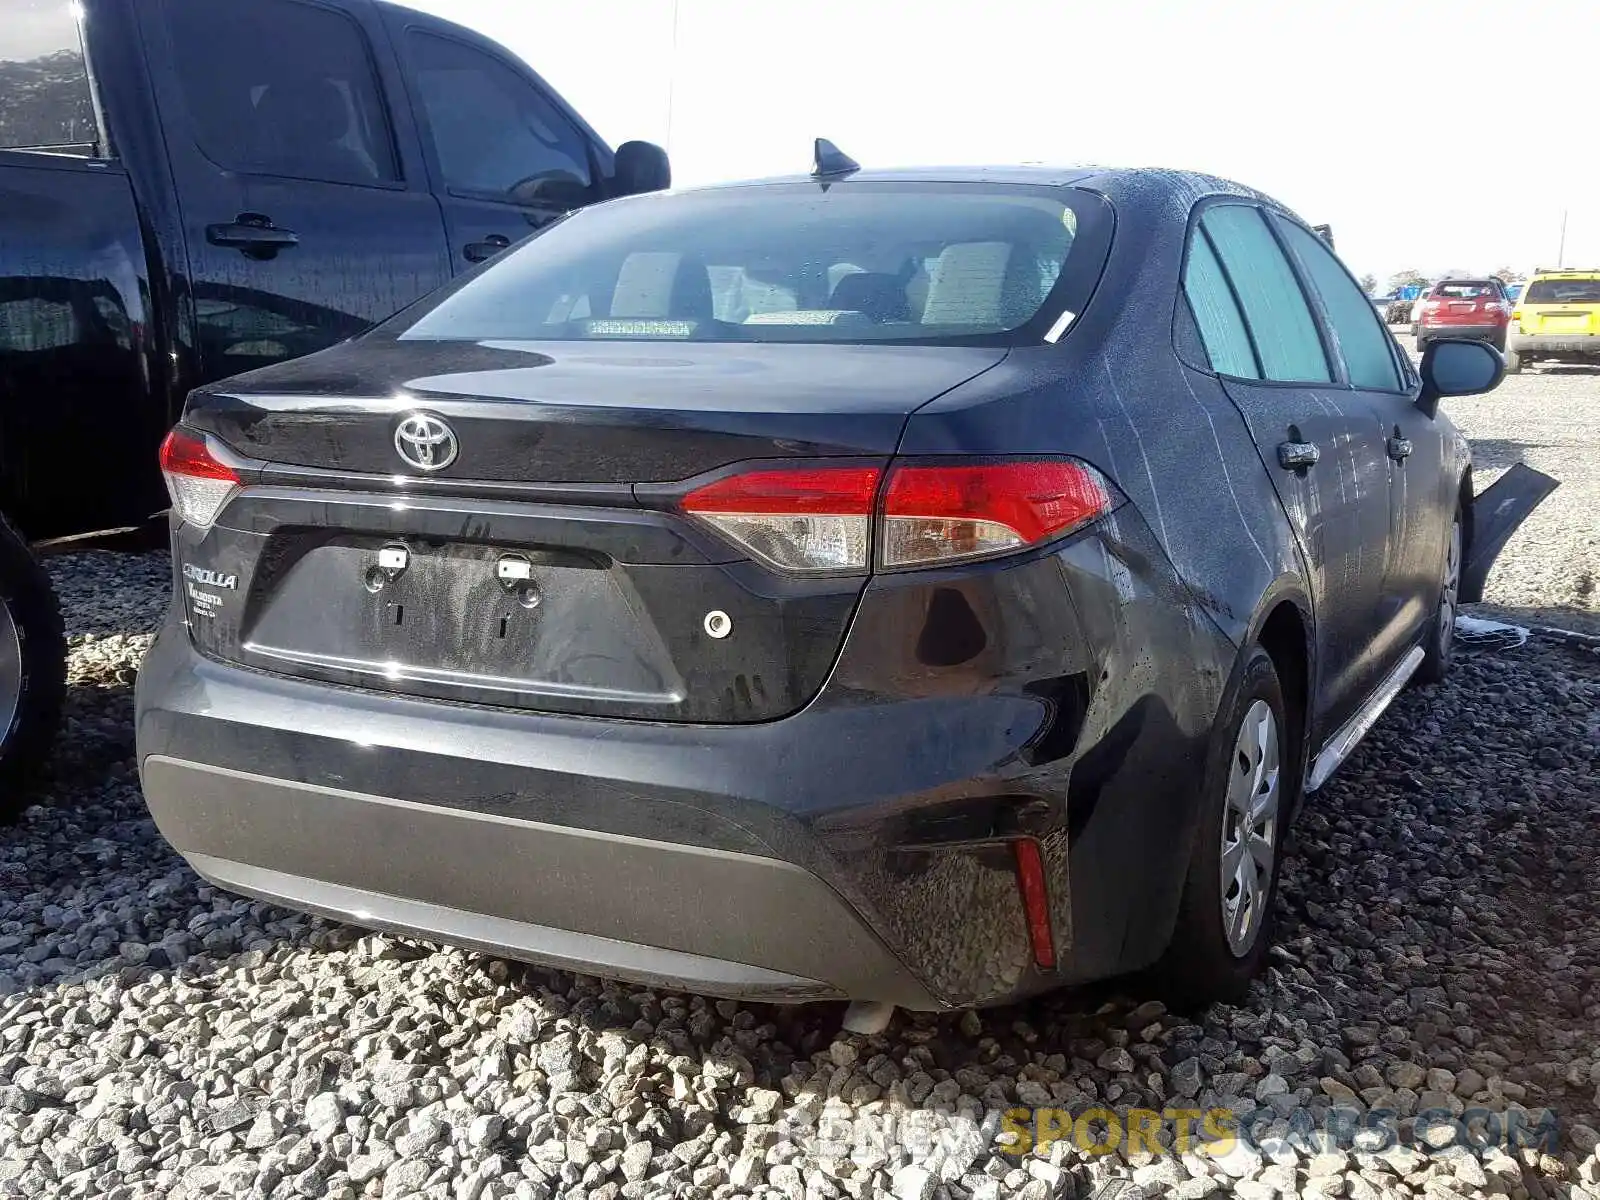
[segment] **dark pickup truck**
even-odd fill
[[[62,699],[65,650],[55,601],[35,550],[81,535],[141,525],[167,506],[155,452],[192,387],[349,338],[571,209],[609,197],[668,186],[666,154],[644,141],[611,149],[535,72],[497,44],[451,23],[375,0],[0,0],[0,514],[0,813],[17,804],[17,784],[48,748]]]

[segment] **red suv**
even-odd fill
[[[1505,351],[1510,308],[1503,286],[1497,278],[1444,280],[1433,285],[1425,295],[1414,330],[1417,351],[1424,350],[1428,342],[1441,337],[1475,339],[1489,342],[1500,351]]]

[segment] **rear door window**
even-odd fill
[[[204,154],[220,167],[246,173],[354,184],[389,183],[399,178],[394,146],[375,65],[360,26],[343,12],[296,0],[165,0],[180,83],[196,140]]]
[[[1288,261],[1261,212],[1252,206],[1230,204],[1209,207],[1200,221],[1237,296],[1259,356],[1264,377],[1269,380],[1327,384],[1333,378],[1313,314]]]
[[[1212,368],[1219,373],[1242,378],[1261,379],[1261,370],[1237,300],[1205,233],[1196,228],[1188,253],[1183,286]]]
[[[77,15],[79,6],[66,0],[0,0],[0,149],[33,149],[84,154],[95,153],[99,140],[90,82]]]
[[[1277,225],[1301,263],[1321,299],[1331,325],[1352,387],[1399,392],[1401,383],[1390,338],[1380,325],[1372,305],[1322,240],[1294,223],[1280,220]]]
[[[1527,304],[1600,304],[1600,278],[1581,279],[1538,279],[1529,284],[1523,297],[1523,302]]]
[[[444,185],[449,191],[463,196],[564,209],[578,207],[595,198],[587,139],[539,89],[505,63],[462,42],[414,30],[408,36],[414,75]]]

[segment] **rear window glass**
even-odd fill
[[[1500,292],[1497,284],[1484,282],[1444,282],[1435,286],[1430,294],[1435,298],[1462,300],[1499,298]]]
[[[1530,283],[1523,297],[1523,302],[1533,304],[1600,303],[1600,278],[1592,279],[1539,279]]]
[[[1044,308],[1059,284],[1097,274],[1102,256],[1080,248],[1078,206],[1096,213],[1094,198],[1070,191],[960,184],[791,184],[638,197],[577,212],[446,294],[398,335],[416,340],[628,340],[838,342],[1003,338],[1038,318],[1053,322],[1060,307]]]
[[[0,0],[0,149],[35,149],[89,153],[99,138],[91,96],[90,83],[77,20],[77,5],[65,0]]]

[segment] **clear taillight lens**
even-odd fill
[[[864,571],[868,565],[873,505],[882,470],[874,465],[849,467],[757,470],[730,476],[698,488],[682,500],[681,506],[763,561],[786,571]]]
[[[911,567],[982,557],[1021,549],[1060,536],[1106,513],[1113,506],[1109,487],[1097,471],[1083,463],[1063,460],[1027,460],[1009,462],[943,466],[911,465],[893,469],[884,499],[880,563],[886,567]]]
[[[208,527],[241,483],[234,470],[213,457],[203,439],[175,428],[163,442],[160,451],[160,465],[174,509],[185,522],[201,527]]]
[[[1109,485],[1093,467],[1071,460],[1017,460],[981,463],[913,464],[892,468],[880,505],[877,501],[882,471],[873,466],[760,469],[736,474],[698,488],[682,500],[682,507],[763,562],[790,572],[859,572],[868,569],[876,521],[877,563],[882,568],[905,569],[993,556],[1023,549],[1063,535],[1099,517],[1115,506]]]

